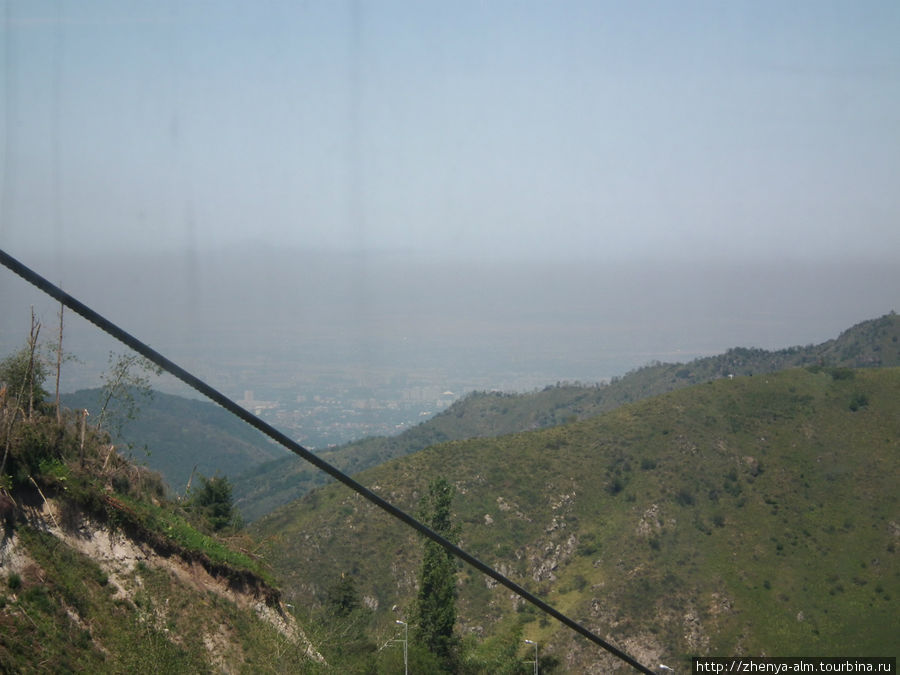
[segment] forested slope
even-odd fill
[[[454,515],[465,549],[649,664],[663,662],[686,671],[691,654],[867,655],[892,653],[900,626],[894,606],[900,590],[900,505],[895,483],[900,470],[900,369],[856,369],[812,367],[770,374],[724,378],[619,407],[607,413],[544,430],[440,444],[360,473],[357,478],[387,499],[413,512],[430,479],[443,476],[455,487]],[[412,533],[339,485],[329,485],[275,511],[252,526],[258,537],[271,537],[274,566],[292,601],[310,604],[327,602],[327,590],[340,575],[352,575],[360,594],[387,626],[410,608],[422,546]],[[459,573],[460,633],[495,636],[519,628],[565,665],[566,672],[612,672],[614,665],[596,649],[468,568]]]

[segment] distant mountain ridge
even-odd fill
[[[585,419],[613,409],[621,405],[717,378],[769,373],[793,367],[817,364],[838,367],[887,367],[900,365],[900,317],[892,312],[879,318],[862,322],[844,331],[836,338],[817,345],[797,346],[774,351],[737,347],[719,355],[697,359],[688,363],[653,363],[599,386],[559,383],[531,393],[473,392],[434,417],[396,436],[367,438],[318,454],[344,471],[353,473],[445,441],[498,436],[521,431],[552,427],[572,419]],[[235,500],[245,518],[250,521],[326,482],[326,476],[292,455],[252,468],[233,479]]]

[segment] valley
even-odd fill
[[[452,518],[464,550],[643,663],[666,663],[685,670],[694,654],[870,655],[886,651],[898,629],[892,601],[900,592],[900,511],[893,483],[900,470],[900,358],[898,317],[893,313],[853,326],[826,343],[771,351],[740,348],[685,363],[652,363],[603,384],[558,383],[527,393],[472,392],[440,413],[396,436],[366,439],[322,452],[354,473],[356,480],[405,512],[416,513],[431,481],[442,479],[452,487]],[[67,493],[119,530],[226,579],[263,579],[239,568],[260,563],[228,552],[232,545],[264,562],[268,604],[278,600],[309,638],[291,637],[290,661],[303,672],[317,672],[324,662],[350,673],[373,666],[380,673],[396,668],[396,624],[415,624],[422,546],[413,533],[340,484],[328,484],[274,447],[212,405],[157,392],[134,421],[127,447],[145,444],[147,458],[174,472],[219,476],[218,461],[242,490],[246,474],[256,481],[251,492],[235,490],[235,506],[253,514],[250,526],[230,539],[198,540],[180,525],[197,494],[173,495],[145,468],[133,467],[92,431],[92,471],[106,480],[106,496],[77,463],[70,412],[58,446],[38,446],[48,459],[38,465],[27,455],[29,421],[24,419],[9,490],[15,501],[44,507],[43,515],[16,505],[3,556],[11,607],[44,612],[15,591],[24,583],[32,603],[37,594],[75,598],[94,622],[104,622],[111,608],[58,584],[47,586],[21,556],[39,555],[49,541],[95,561],[120,589],[152,559],[182,581],[191,578],[147,551],[116,560],[111,542],[120,535],[96,527],[70,507],[50,504]],[[542,645],[541,672],[627,672],[631,670],[479,572],[457,565],[456,672],[485,672],[521,650],[523,639]],[[159,652],[179,669],[211,659],[247,659],[247,636],[211,639],[208,635],[187,649]],[[435,665],[421,644],[412,643],[415,663]],[[167,601],[163,598],[127,600],[124,610]],[[39,493],[27,497],[25,467],[30,467]],[[100,548],[83,546],[72,534],[87,531]],[[88,642],[78,659],[97,659]],[[197,545],[233,562],[217,563]],[[14,636],[28,633],[16,618]],[[91,640],[112,638],[96,629]],[[55,632],[74,630],[57,621]],[[120,550],[140,550],[140,540]]]

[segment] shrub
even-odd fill
[[[22,392],[22,401],[18,404],[27,411],[29,400],[33,400],[36,405],[42,403],[49,395],[43,387],[47,374],[46,366],[36,354],[33,355],[29,348],[25,347],[18,352],[7,357],[0,362],[0,381],[7,384],[11,396],[18,398],[19,393]]]
[[[693,506],[695,502],[695,499],[692,493],[688,490],[683,488],[684,489],[679,490],[675,497],[677,503],[682,506]]]
[[[860,408],[868,406],[869,401],[867,395],[863,393],[856,393],[851,399],[849,406],[849,409],[853,412],[857,412]]]
[[[614,496],[620,493],[624,488],[624,484],[621,478],[617,477],[613,477],[607,484],[606,489],[609,494]]]

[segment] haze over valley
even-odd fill
[[[316,447],[408,425],[471,390],[525,391],[561,380],[602,381],[654,360],[682,361],[739,346],[770,348],[822,342],[849,326],[896,309],[900,247],[897,189],[900,104],[897,6],[878,0],[864,10],[837,2],[822,11],[755,2],[712,8],[700,2],[645,11],[614,2],[527,3],[518,9],[463,1],[451,9],[411,3],[323,2],[210,9],[176,2],[71,5],[11,1],[3,18],[0,192],[0,247],[231,396],[263,411]],[[0,282],[0,348],[11,350],[24,340],[33,303],[48,335],[56,310],[15,278]],[[64,390],[96,385],[109,351],[121,349],[71,321],[67,345],[84,363],[66,368]]]
[[[738,346],[777,349],[829,340],[847,326],[893,310],[900,278],[897,266],[869,262],[771,263],[650,261],[634,263],[460,261],[403,254],[340,255],[248,247],[198,255],[124,255],[120,258],[79,258],[62,265],[42,257],[32,264],[49,279],[60,279],[70,293],[310,447],[325,447],[372,435],[389,435],[416,424],[471,391],[523,392],[562,381],[602,382],[653,361],[683,362]],[[64,392],[99,386],[99,375],[109,368],[108,353],[125,349],[70,312],[65,328],[65,348],[79,359],[64,368],[61,387]],[[0,330],[0,350],[8,353],[24,343],[32,304],[47,336],[55,329],[57,307],[11,274],[0,287],[0,306],[6,319]],[[163,391],[192,395],[175,381],[165,377],[153,384]]]

